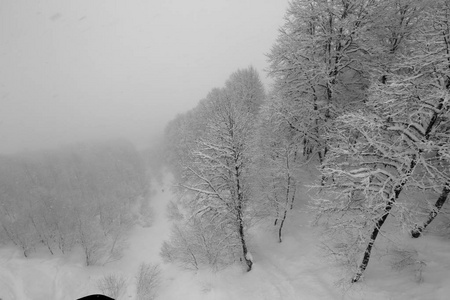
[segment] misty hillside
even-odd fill
[[[263,33],[265,17],[276,18],[275,4],[224,2],[207,5],[196,0],[189,7],[180,2],[143,4],[131,1],[131,7],[81,3],[71,8],[48,3],[38,7],[17,3],[4,3],[5,10],[17,13],[24,30],[13,29],[5,38],[3,59],[7,57],[12,76],[0,76],[5,113],[0,129],[5,145],[0,151],[0,299],[77,299],[94,293],[118,299],[447,299],[450,294],[450,213],[447,201],[450,191],[450,4],[449,0],[323,1],[294,0],[288,3],[280,27]],[[50,30],[56,38],[50,48],[35,47],[37,55],[56,57],[46,76],[36,77],[41,61],[33,60],[23,42],[31,42],[37,32],[51,45]],[[77,50],[82,51],[77,65],[59,65]],[[252,54],[265,52],[266,66]],[[11,61],[29,62],[14,70]],[[106,14],[98,19],[92,17],[101,10]],[[27,16],[36,21],[36,28],[30,26]],[[22,74],[25,88],[18,88]],[[209,74],[204,68],[215,67]]]
[[[388,237],[396,240],[396,245],[384,240],[379,246],[374,262],[368,270],[364,283],[352,286],[346,279],[342,264],[325,251],[320,229],[311,225],[312,217],[307,205],[309,199],[299,196],[285,224],[283,243],[278,242],[278,227],[270,220],[261,221],[250,230],[251,238],[249,243],[253,252],[254,268],[249,274],[238,264],[215,270],[205,267],[194,271],[169,263],[164,263],[160,254],[161,246],[171,235],[170,227],[179,220],[172,207],[166,204],[178,199],[170,190],[174,183],[170,177],[164,177],[160,186],[154,187],[148,206],[152,212],[149,223],[139,223],[133,226],[127,235],[127,244],[124,248],[120,259],[85,267],[85,257],[82,247],[77,247],[65,254],[59,251],[52,255],[43,247],[32,252],[25,258],[19,248],[12,245],[1,247],[0,298],[5,299],[75,299],[89,294],[100,293],[122,299],[134,298],[145,299],[153,297],[157,299],[300,299],[445,299],[448,294],[448,240],[435,228],[421,240],[413,240],[405,234]],[[137,296],[140,274],[158,274],[154,277],[150,276],[145,286],[150,286],[150,297]],[[302,182],[310,182],[315,176],[314,171],[306,170],[300,174]],[[300,195],[307,190],[302,187]]]

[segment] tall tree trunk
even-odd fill
[[[279,232],[279,241],[281,244],[282,240],[282,230],[287,214],[287,207],[284,211],[284,214],[282,219],[280,223]]]
[[[323,152],[323,156],[319,150],[319,160],[320,168],[322,173],[321,180],[321,185],[322,187],[325,186],[325,182],[326,183],[328,179],[325,175],[324,176],[322,171],[324,167],[323,162],[325,161],[325,157],[326,157],[328,150],[328,148],[325,144]]]
[[[287,214],[288,207],[289,203],[289,197],[291,182],[291,177],[288,170],[287,186],[285,203],[284,210],[283,218],[281,220],[279,229],[278,234],[280,244],[282,241],[282,230]],[[289,164],[286,165],[289,167]]]
[[[292,210],[293,209],[293,205],[295,200],[296,188],[296,184],[294,184],[293,189],[291,200],[290,205],[290,210]]]
[[[43,244],[47,246],[48,249],[52,256],[54,254],[50,246],[49,238],[42,232],[44,230],[40,230],[37,225],[34,219],[30,213],[29,216],[29,217],[38,235],[40,240]]]
[[[293,208],[293,205],[295,200],[296,190],[297,183],[295,179],[294,178],[294,183],[292,189],[293,189],[290,205],[290,210],[294,209]],[[297,149],[294,153],[294,157],[293,161],[295,162],[297,159]]]
[[[279,218],[279,213],[280,215],[278,201],[276,194],[275,192],[275,202],[276,208],[275,206],[276,212],[276,217],[274,222],[274,226],[276,226],[278,222]]]
[[[244,234],[244,228],[242,216],[242,214],[239,210],[238,215],[238,222],[239,230],[238,228],[241,243],[242,247],[243,255],[244,260],[247,266],[247,272],[251,271],[253,263],[252,259],[249,256]]]
[[[238,227],[238,231],[241,243],[243,253],[243,257],[247,266],[247,272],[251,271],[253,263],[251,258],[248,254],[248,250],[245,239],[244,230],[243,211],[244,197],[240,179],[241,171],[239,167],[238,160],[237,158],[235,161],[235,176],[237,203],[236,208]]]
[[[413,171],[417,164],[417,156],[413,155],[409,168],[409,170],[404,174],[408,176],[406,176],[401,183],[397,185],[394,189],[394,194],[388,200],[384,209],[384,213],[377,221],[373,230],[368,244],[364,254],[363,259],[358,271],[352,279],[351,282],[354,283],[359,281],[365,270],[369,262],[372,248],[380,230],[388,216],[394,204],[395,203],[408,180],[409,175],[411,175]]]
[[[393,205],[398,197],[403,187],[399,187],[399,188],[395,190],[395,193],[392,198],[388,200],[384,209],[384,213],[377,221],[370,237],[370,239],[366,249],[364,253],[363,259],[356,274],[352,279],[352,283],[358,282],[366,269],[370,259],[372,249],[375,241],[381,228],[386,220],[391,210]]]
[[[438,214],[445,203],[447,199],[450,192],[450,182],[447,182],[443,189],[441,194],[437,200],[434,206],[435,206],[429,214],[428,218],[424,223],[424,224],[415,228],[411,231],[411,235],[413,238],[417,238],[421,236],[421,234],[426,227],[431,223]]]

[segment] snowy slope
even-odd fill
[[[170,228],[165,217],[165,206],[172,196],[169,192],[163,193],[160,189],[151,205],[154,211],[152,225],[151,227],[144,228],[140,226],[135,226],[128,239],[128,246],[121,261],[113,262],[101,267],[85,267],[81,251],[74,251],[68,256],[51,256],[45,253],[34,253],[27,259],[23,258],[20,252],[12,248],[0,249],[0,299],[4,300],[17,299],[29,300],[51,299],[72,300],[93,293],[101,293],[97,287],[97,280],[104,275],[113,274],[119,274],[127,277],[128,289],[125,298],[134,298],[134,281],[139,265],[143,262],[160,263],[159,249],[163,240],[167,238]]]
[[[120,261],[113,262],[101,267],[84,267],[81,252],[74,251],[70,256],[51,256],[44,253],[35,253],[28,259],[24,259],[19,251],[9,248],[0,250],[0,300],[21,299],[25,300],[56,299],[72,300],[90,293],[100,292],[96,286],[96,280],[107,274],[121,274],[127,277],[128,289],[123,299],[135,299],[135,277],[139,264],[143,262],[160,263],[163,271],[163,276],[158,299],[272,299],[409,299],[450,299],[450,241],[446,238],[430,234],[416,240],[410,239],[407,235],[400,237],[405,246],[413,248],[417,251],[419,260],[425,263],[422,272],[423,282],[417,283],[414,269],[399,272],[391,270],[388,260],[380,256],[374,256],[368,269],[364,281],[344,290],[336,284],[341,278],[342,271],[319,250],[319,230],[310,227],[310,215],[305,209],[306,197],[297,201],[296,206],[287,219],[283,243],[277,243],[275,229],[271,224],[260,224],[252,230],[250,244],[255,264],[252,272],[246,273],[241,266],[234,266],[214,274],[206,270],[195,272],[181,270],[175,266],[162,264],[159,252],[162,241],[168,237],[170,230],[170,225],[166,217],[166,205],[173,197],[169,190],[171,180],[167,179],[164,184],[151,199],[154,219],[151,226],[146,228],[137,225],[129,236],[129,245]]]

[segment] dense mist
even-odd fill
[[[208,1],[124,1],[112,3],[108,1],[52,1],[9,0],[0,2],[0,153],[47,148],[92,139],[126,138],[134,142],[139,148],[144,147],[155,137],[160,136],[166,123],[177,114],[193,107],[212,87],[219,86],[234,69],[252,65],[261,71],[268,67],[262,49],[269,49],[282,23],[282,17],[288,1],[215,1],[213,5]]]

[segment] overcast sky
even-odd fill
[[[266,76],[267,60],[265,56],[276,39],[288,2],[287,0],[54,0],[0,0],[0,153],[53,147],[73,141],[120,136],[126,137],[142,146],[162,132],[166,123],[176,115],[191,108],[213,88],[222,86],[230,74],[239,68],[245,68],[252,64],[259,72],[266,86],[269,82]]]

